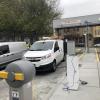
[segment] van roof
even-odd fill
[[[54,42],[59,40],[41,40],[39,41],[35,41],[38,42],[47,42],[45,41],[50,42]]]
[[[25,42],[0,42],[0,46],[5,45],[12,44],[23,43]]]

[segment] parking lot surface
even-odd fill
[[[33,83],[33,98],[35,98],[35,100],[47,100],[49,96],[55,88],[57,84],[59,84],[63,79],[66,74],[66,70],[65,70],[66,68],[65,67],[66,63],[65,62],[61,62],[63,63],[59,64],[57,69],[56,72],[38,72],[35,78],[32,83]],[[9,100],[9,87],[5,81],[6,80],[0,80],[0,100]]]
[[[64,80],[63,80],[61,84],[59,85],[58,86],[50,97],[49,100],[100,100],[100,60],[98,60],[98,55],[94,48],[93,48],[89,50],[89,53],[85,53],[85,54],[80,61],[81,67],[79,69],[80,76],[80,80],[87,82],[88,84],[85,85],[81,84],[80,84],[78,89],[77,91],[71,90],[67,91],[69,90],[65,90],[63,89],[64,85],[62,84],[64,84],[68,81]]]

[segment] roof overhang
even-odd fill
[[[89,25],[88,26],[100,25],[100,14],[97,14],[95,15],[81,16],[79,17],[67,18],[55,20],[53,20],[53,28],[55,29],[62,28],[75,27],[81,27]]]

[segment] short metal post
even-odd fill
[[[87,34],[84,34],[85,38],[85,52],[88,53],[88,45]]]
[[[9,87],[9,96],[10,100],[33,100],[32,97],[32,82],[30,82],[26,84],[21,87],[17,88]]]

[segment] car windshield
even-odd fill
[[[36,42],[31,46],[30,51],[45,51],[50,49],[51,50],[53,46],[53,42],[51,41],[45,41],[47,42],[43,41],[45,42]]]

